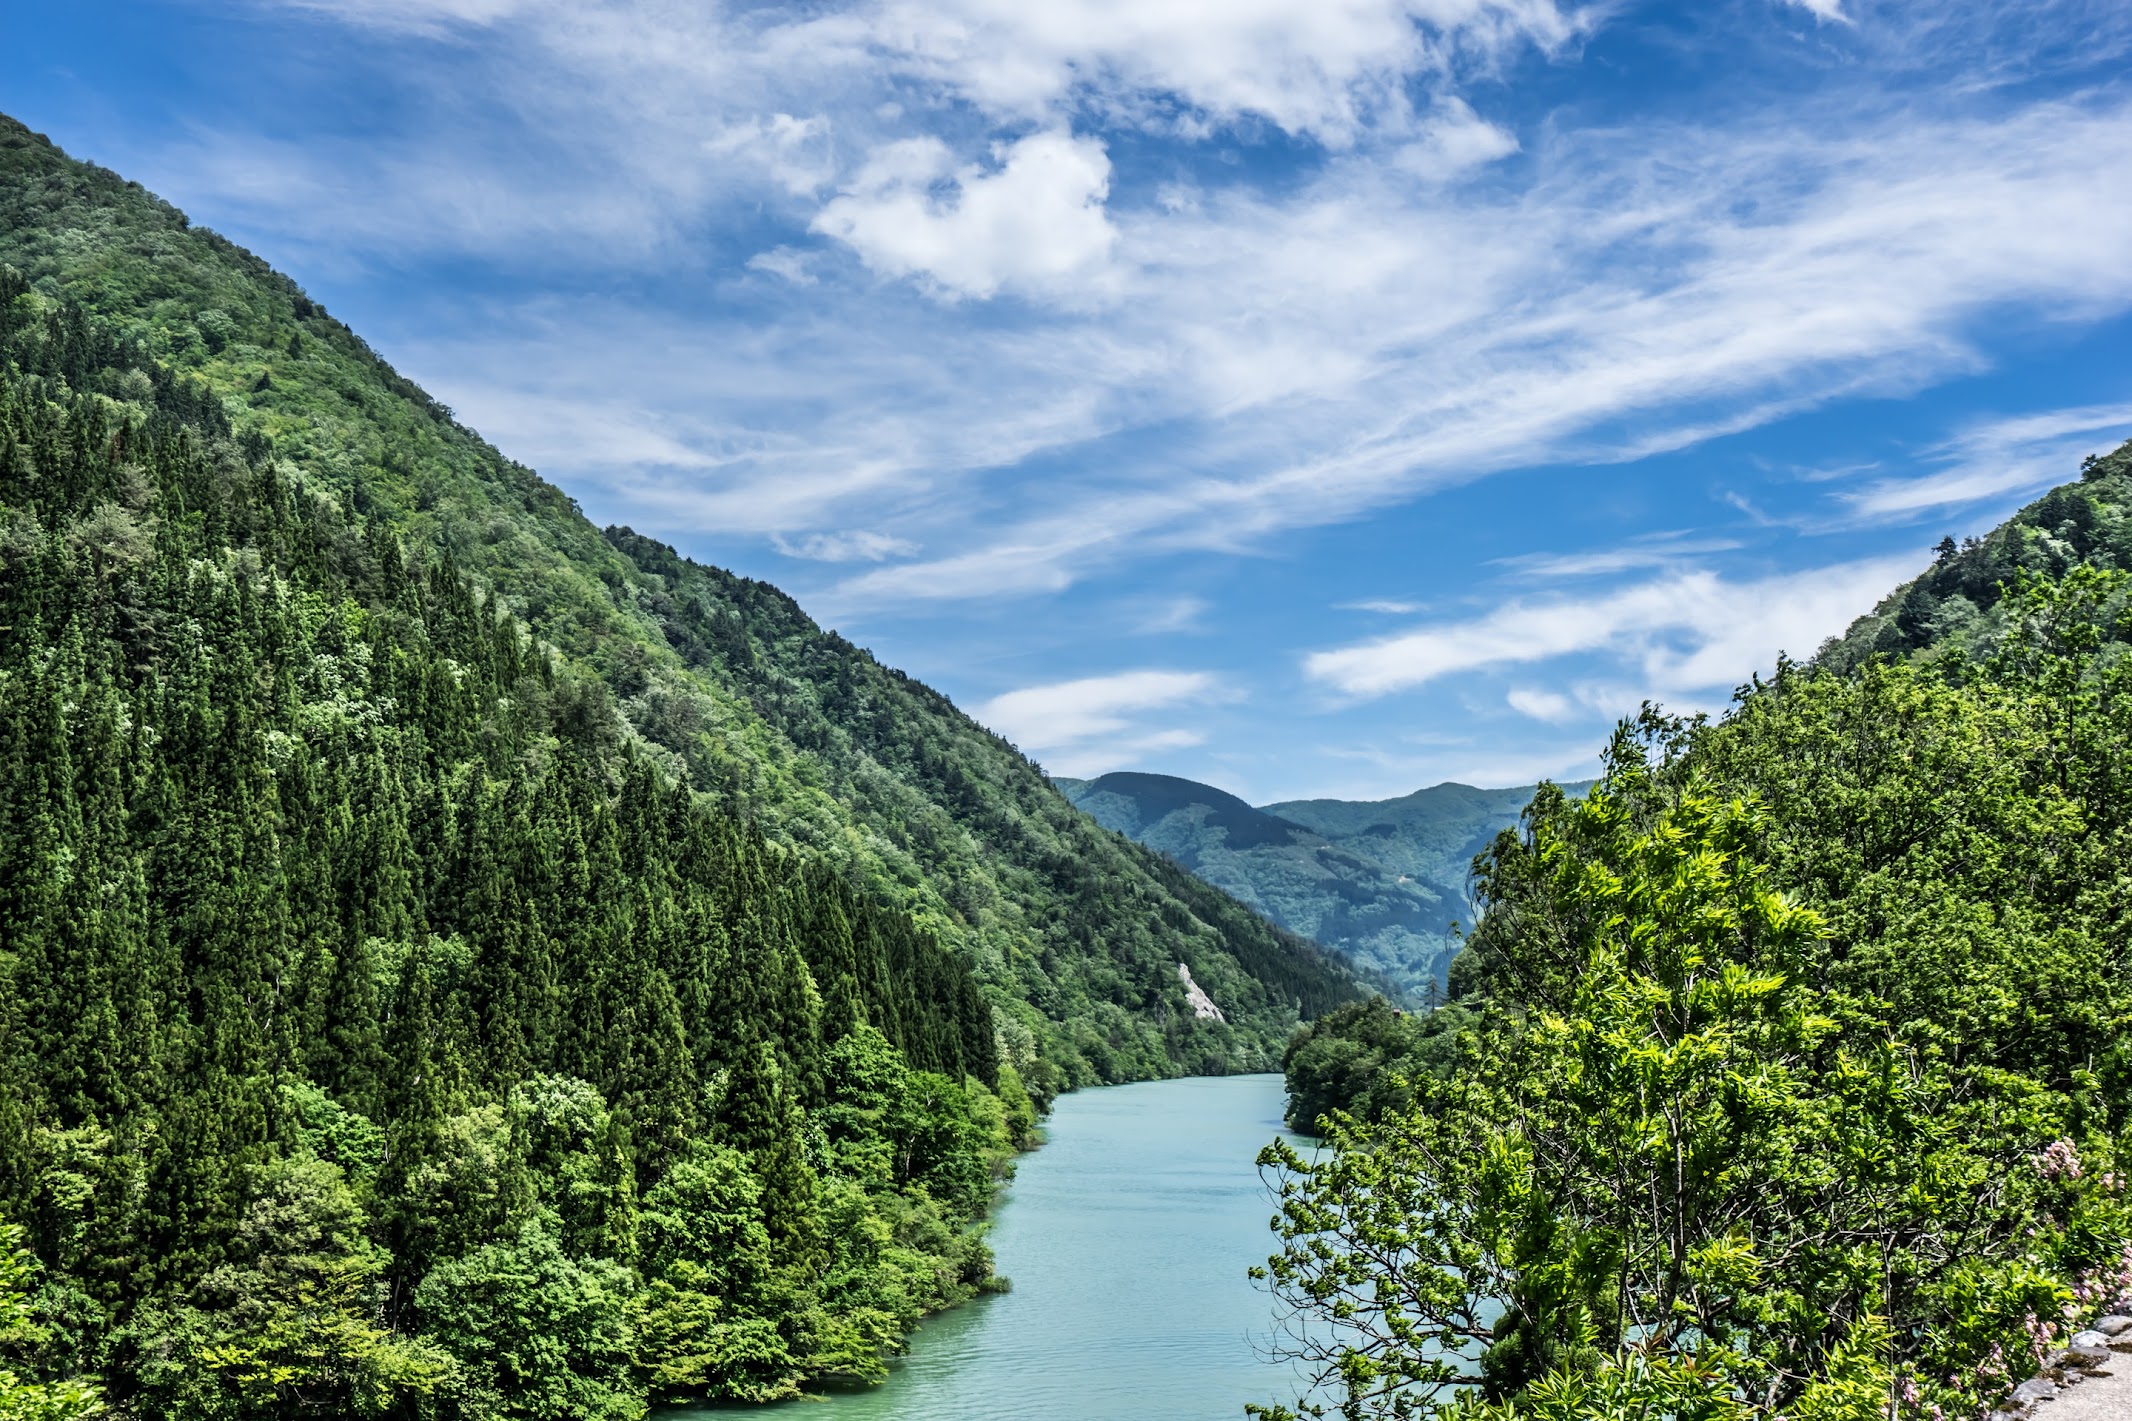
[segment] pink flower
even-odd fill
[[[2024,1316],[2024,1325],[2036,1362],[2040,1365],[2049,1353],[2052,1340],[2057,1329],[2055,1324],[2041,1323],[2033,1310]]]
[[[2061,1138],[2050,1145],[2035,1161],[2036,1168],[2043,1177],[2050,1179],[2077,1179],[2081,1177],[2081,1168],[2074,1145],[2069,1138]]]

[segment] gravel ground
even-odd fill
[[[2105,1373],[2089,1375],[2075,1385],[2062,1388],[2057,1398],[2039,1404],[2032,1413],[2033,1421],[2132,1421],[2132,1355],[2119,1352]]]

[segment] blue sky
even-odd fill
[[[1645,698],[1710,709],[1784,649],[1802,656],[1926,562],[1941,535],[1976,533],[2132,432],[2132,13],[2118,0],[1718,0],[1692,5],[1501,0],[887,0],[801,6],[582,0],[76,1],[12,17],[0,105],[79,155],[121,170],[274,261],[486,435],[574,493],[589,512],[789,589],[823,621],[940,688],[1062,775],[1136,766],[1209,780],[1258,802],[1309,795],[1383,798],[1446,779],[1498,785],[1587,772],[1612,720]]]

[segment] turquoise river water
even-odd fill
[[[991,1243],[1013,1291],[972,1302],[926,1322],[883,1385],[751,1412],[774,1421],[1187,1421],[1240,1421],[1245,1401],[1292,1400],[1294,1389],[1288,1366],[1263,1359],[1274,1315],[1272,1302],[1245,1274],[1272,1251],[1271,1206],[1254,1166],[1256,1153],[1281,1130],[1282,1082],[1277,1074],[1146,1083],[1076,1092],[1057,1100],[1043,1147],[1021,1159],[1016,1177],[996,1211]],[[666,1412],[661,1421],[712,1415],[701,1408]]]

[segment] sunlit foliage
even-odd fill
[[[1265,1274],[1295,1311],[1294,1346],[1319,1378],[1303,1412],[1359,1416],[1781,1415],[1974,1415],[2035,1369],[2069,1325],[2132,1293],[2132,1215],[2125,1203],[2132,984],[2126,981],[2127,851],[2132,849],[2132,628],[2124,573],[2085,562],[2054,578],[2021,571],[1994,598],[1995,642],[1899,662],[1781,668],[1715,725],[1648,714],[1616,736],[1601,784],[1581,803],[1547,792],[1477,866],[1487,912],[1453,975],[1462,1014],[1433,1035],[1379,1010],[1330,1018],[1290,1056],[1295,1100],[1328,1118],[1325,1154],[1269,1149],[1283,1246]]]

